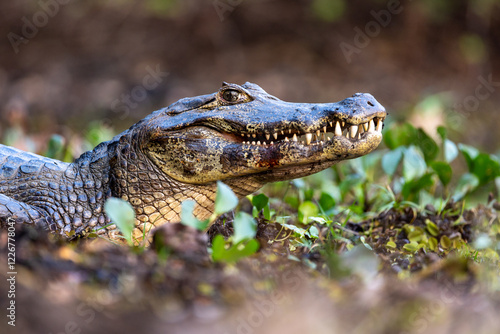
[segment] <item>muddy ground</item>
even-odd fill
[[[439,235],[469,241],[479,232],[484,217],[497,220],[497,212],[492,205],[464,211],[461,216],[464,223],[454,226],[458,214],[443,215],[431,211],[424,214],[407,209],[402,212],[388,211],[371,220],[355,224],[350,222],[341,233],[347,239],[355,240],[371,230],[366,242],[375,252],[377,257],[362,244],[348,253],[343,241],[328,241],[328,229],[319,230],[322,237],[312,249],[298,248],[291,253],[284,231],[276,224],[260,221],[258,235],[262,248],[256,255],[233,264],[213,263],[207,252],[209,237],[215,233],[232,234],[231,223],[218,223],[206,234],[181,225],[166,225],[155,234],[153,245],[147,249],[131,248],[101,239],[66,242],[44,232],[22,227],[16,231],[16,328],[9,327],[3,322],[0,326],[9,333],[95,333],[116,332],[181,333],[271,333],[279,330],[288,333],[335,333],[339,332],[366,333],[496,333],[500,320],[497,315],[500,304],[500,293],[490,276],[498,276],[498,268],[476,263],[472,257],[463,256],[457,249],[449,251],[440,247],[433,252],[421,250],[414,254],[407,253],[402,247],[408,243],[405,233],[398,233],[396,249],[388,249],[385,242],[405,225],[424,226],[425,219],[432,219],[439,228]],[[0,267],[7,267],[7,232],[0,232]],[[1,287],[7,291],[7,277],[2,272]],[[6,299],[2,297],[1,309],[6,310]]]

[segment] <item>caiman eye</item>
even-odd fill
[[[226,102],[233,103],[238,102],[239,98],[240,100],[241,92],[238,91],[233,89],[227,89],[222,92],[222,97]]]

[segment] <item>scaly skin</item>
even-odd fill
[[[71,237],[93,231],[113,239],[120,233],[105,214],[103,208],[105,200],[110,197],[118,197],[131,202],[137,216],[134,238],[142,239],[143,232],[168,222],[178,222],[182,202],[187,199],[196,200],[195,215],[204,220],[212,214],[217,180],[222,180],[240,197],[253,193],[266,183],[296,178],[316,173],[340,161],[361,156],[374,150],[381,141],[382,123],[386,116],[385,110],[370,94],[358,94],[337,103],[311,104],[284,102],[268,94],[257,85],[248,83],[241,86],[224,83],[221,89],[213,94],[183,99],[166,108],[154,112],[108,142],[102,143],[70,164],[0,145],[0,224],[5,227],[8,222],[36,224],[67,237]]]

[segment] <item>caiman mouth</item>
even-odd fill
[[[219,132],[227,139],[233,141],[242,143],[244,145],[265,147],[277,144],[283,142],[295,142],[306,146],[313,145],[322,145],[331,141],[336,137],[343,137],[353,142],[363,139],[367,136],[369,132],[376,132],[381,133],[383,126],[384,117],[375,116],[364,122],[357,124],[352,124],[347,121],[336,119],[325,122],[309,132],[306,132],[291,128],[279,130],[275,129],[271,132],[265,131],[258,133],[242,133],[238,136],[237,134]]]

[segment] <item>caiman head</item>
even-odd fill
[[[242,85],[224,83],[218,92],[212,94],[183,99],[166,108],[156,111],[132,127],[119,139],[125,146],[119,150],[114,176],[117,196],[127,199],[135,206],[139,220],[164,222],[179,221],[180,204],[184,199],[194,199],[198,204],[194,214],[203,219],[211,215],[215,196],[216,180],[220,180],[229,185],[238,196],[242,197],[255,191],[268,182],[287,180],[316,173],[340,161],[365,155],[375,149],[382,140],[381,132],[386,113],[384,108],[369,94],[356,94],[340,102],[315,104],[284,102],[267,93],[257,85],[249,83]],[[134,147],[132,151],[126,148],[130,142]]]
[[[257,85],[250,83],[241,85],[223,83],[219,91],[213,94],[183,99],[166,108],[151,115],[147,122],[150,128],[143,141],[146,154],[164,173],[176,180],[190,184],[203,184],[221,180],[228,183],[243,182],[249,177],[262,183],[292,179],[316,173],[340,161],[355,158],[373,151],[382,141],[381,131],[387,111],[369,94],[356,94],[340,102],[315,104],[284,102],[270,95]]]

